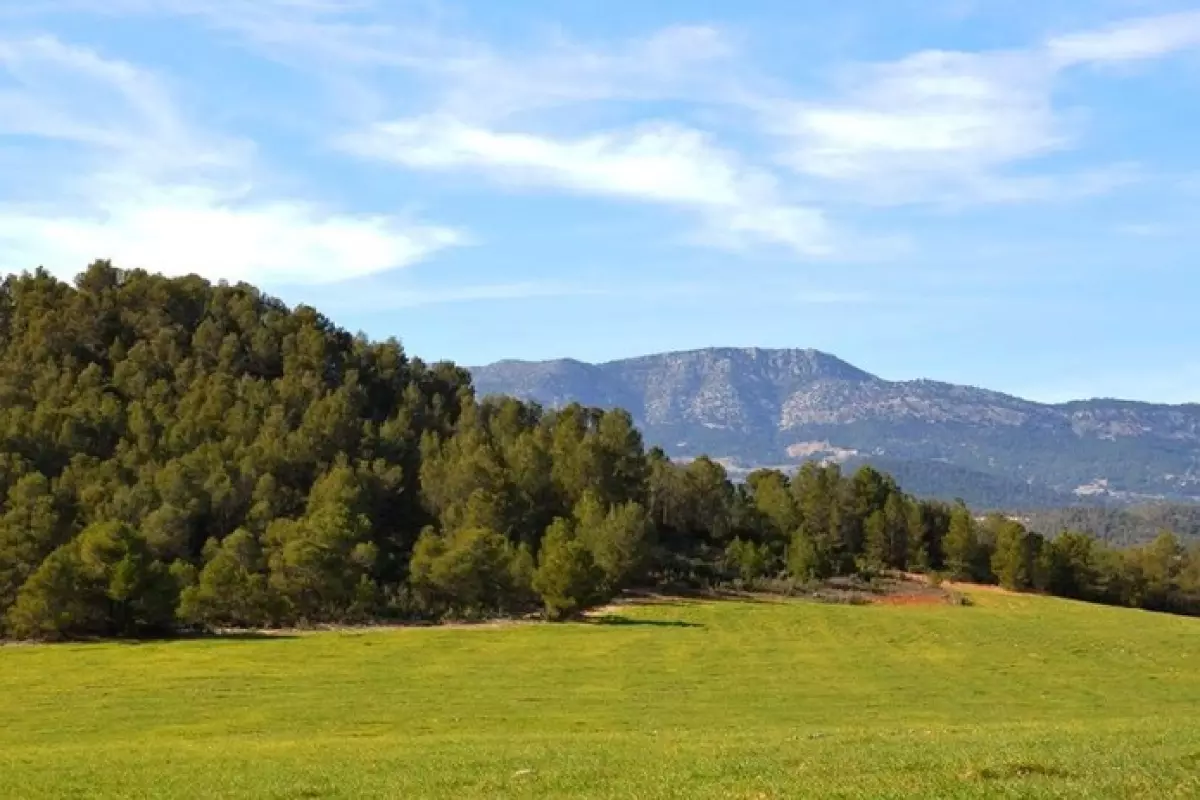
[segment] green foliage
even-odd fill
[[[0,519],[0,613],[12,605],[20,588],[43,559],[59,545],[66,531],[51,484],[41,473],[33,472],[21,476],[9,489],[3,515]]]
[[[751,491],[754,507],[770,523],[769,538],[785,540],[799,525],[800,518],[795,499],[790,490],[790,482],[786,476],[775,470],[758,470],[749,475],[746,482]]]
[[[798,580],[807,582],[813,580],[826,578],[832,574],[832,565],[828,552],[822,548],[818,540],[802,531],[797,533],[792,537],[788,554],[788,572]]]
[[[990,560],[991,570],[1002,587],[1012,590],[1023,590],[1032,587],[1034,578],[1034,554],[1032,548],[1032,542],[1021,523],[1003,518],[998,520],[989,520],[995,530],[995,546]]]
[[[792,580],[807,581],[865,571],[948,569],[955,577],[1070,595],[1082,599],[1188,613],[1200,608],[1200,557],[1174,538],[1120,552],[1083,535],[1047,539],[995,523],[977,525],[966,508],[912,499],[889,476],[870,466],[845,475],[837,465],[806,464],[793,476],[761,469],[739,485],[710,457],[673,464],[660,449],[648,453],[629,413],[571,405],[552,411],[511,398],[475,398],[465,370],[410,358],[397,343],[351,336],[309,307],[289,307],[249,286],[213,286],[196,277],[168,279],[97,262],[68,286],[43,271],[7,278],[0,287],[0,611],[7,635],[34,637],[129,635],[189,628],[359,622],[387,615],[503,615],[541,604],[559,618],[634,585],[709,587],[737,574],[746,580],[787,571]],[[1188,514],[1162,511],[1151,518],[1187,525]]]
[[[412,557],[410,581],[414,593],[425,608],[435,613],[471,617],[493,612],[503,612],[517,609],[521,600],[528,597],[529,585],[517,583],[529,578],[528,551],[515,552],[507,539],[495,531],[485,528],[461,528],[448,534],[441,534],[430,528],[421,535]]]
[[[605,512],[596,495],[588,491],[575,509],[575,535],[592,556],[593,561],[602,574],[605,588],[610,593],[625,587],[641,578],[648,558],[651,533],[649,519],[643,507],[635,501],[615,505]]]
[[[1087,531],[1107,545],[1120,547],[1141,545],[1151,541],[1165,529],[1187,542],[1200,540],[1200,505],[1155,503],[1124,508],[1107,508],[1085,507],[1055,509],[1023,513],[1030,529],[1050,535],[1066,530]]]
[[[957,580],[975,580],[978,576],[978,565],[980,550],[976,525],[968,509],[960,504],[951,511],[948,530],[943,543],[946,566],[952,577]]]
[[[211,539],[206,546],[207,562],[194,582],[182,579],[189,584],[182,588],[178,616],[186,623],[203,627],[258,627],[268,623],[278,602],[267,585],[261,550],[253,535],[245,529],[239,529],[219,543]]]
[[[1087,534],[1071,531],[1066,531],[1052,541],[1047,556],[1048,589],[1053,593],[1061,596],[1082,599],[1094,597],[1100,591],[1097,553],[1097,542]]]
[[[551,620],[567,619],[600,599],[601,586],[604,580],[604,573],[597,567],[588,547],[575,536],[569,521],[561,518],[554,521],[545,532],[538,558],[538,563],[532,586],[542,599],[546,615]]]
[[[874,511],[866,519],[863,526],[865,542],[865,563],[873,570],[879,570],[887,565],[890,554],[887,521],[882,511]]]
[[[164,564],[153,559],[144,540],[130,526],[117,522],[92,525],[70,542],[51,553],[25,583],[8,615],[8,627],[19,638],[50,639],[89,635],[133,635],[170,630],[176,599],[176,585]]]
[[[736,574],[742,581],[747,582],[766,576],[771,562],[771,552],[766,545],[756,545],[754,542],[736,538],[725,549],[725,562]]]
[[[289,617],[309,622],[335,620],[361,597],[360,583],[370,577],[378,556],[378,547],[370,540],[371,520],[361,512],[362,490],[354,474],[346,464],[339,464],[313,484],[305,515],[297,520],[277,519],[268,526],[265,538],[270,587],[287,603]]]

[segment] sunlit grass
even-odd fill
[[[712,797],[1200,797],[1200,621],[1040,598],[979,594],[971,607],[860,607],[791,602],[678,602],[623,610],[621,624],[515,625],[469,629],[401,629],[274,638],[0,648],[0,796],[9,797]]]

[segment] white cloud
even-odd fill
[[[115,0],[67,0],[93,13],[134,13],[170,15],[193,19],[212,29],[229,32],[262,53],[295,66],[318,70],[331,66],[377,65],[420,69],[434,68],[443,61],[471,56],[476,46],[443,36],[411,12],[394,23],[379,16],[381,5],[367,0]]]
[[[430,116],[384,123],[344,139],[342,145],[358,154],[418,169],[481,171],[509,185],[555,189],[582,194],[624,198],[691,209],[702,214],[710,230],[730,244],[748,240],[780,244],[806,256],[827,255],[832,249],[832,232],[821,211],[781,202],[772,176],[742,165],[735,156],[715,146],[703,133],[665,122],[571,139],[557,139],[524,133],[503,133],[471,125],[447,116]]]
[[[734,43],[720,30],[711,26],[671,26],[615,47],[598,47],[574,40],[557,39],[529,54],[502,54],[490,49],[479,49],[472,57],[447,60],[441,65],[440,76],[445,82],[441,106],[445,112],[471,119],[495,119],[518,113],[589,102],[673,99],[711,99],[721,85],[724,72],[735,52]]]
[[[193,20],[210,29],[230,33],[256,52],[328,78],[329,70],[354,72],[364,68],[399,68],[431,80],[444,108],[463,114],[497,116],[567,103],[630,97],[651,98],[710,89],[715,75],[698,75],[698,66],[722,61],[734,52],[733,45],[721,30],[708,25],[676,25],[615,46],[598,46],[561,35],[543,36],[538,43],[507,53],[483,42],[451,32],[435,5],[419,3],[384,3],[371,0],[29,0],[44,11],[106,15],[161,15]]]
[[[633,130],[598,134],[574,140],[559,140],[521,133],[502,133],[468,125],[452,118],[438,116],[384,123],[364,134],[347,137],[346,144],[352,151],[419,168],[482,168],[496,171],[504,178],[518,183],[561,187],[591,193],[626,196],[660,202],[725,206],[736,203],[745,191],[739,170],[698,132],[668,124],[650,125]]]
[[[828,180],[862,182],[899,196],[931,189],[929,184],[949,181],[968,185],[998,165],[1042,154],[1063,147],[1068,138],[1045,93],[1046,70],[1018,54],[985,55],[947,52],[923,52],[894,63],[856,68],[844,76],[845,97],[830,103],[798,103],[782,110],[771,109],[773,129],[789,141],[786,161],[802,174]]]
[[[9,77],[8,85],[0,89],[0,134],[19,135],[61,141],[98,149],[146,164],[170,162],[176,165],[197,166],[228,165],[242,157],[242,144],[197,136],[180,117],[166,88],[156,77],[124,61],[104,58],[92,50],[67,45],[50,36],[19,40],[0,40],[0,74]]]
[[[748,75],[733,38],[711,25],[677,25],[620,43],[587,43],[551,34],[519,51],[449,34],[432,5],[335,0],[30,0],[31,6],[75,13],[173,15],[340,85],[367,124],[340,144],[357,153],[419,171],[472,171],[509,186],[650,203],[685,211],[701,221],[693,240],[729,248],[768,243],[807,257],[841,254],[848,248],[824,211],[838,203],[1011,203],[1071,199],[1104,192],[1138,179],[1136,165],[1103,163],[1066,175],[1049,171],[1041,159],[1076,146],[1083,119],[1055,103],[1056,86],[1068,68],[1160,56],[1200,43],[1200,12],[1152,17],[1057,37],[1023,50],[987,52],[924,51],[888,63],[864,64],[841,71],[826,98],[800,98],[793,89],[769,97]],[[252,143],[200,132],[183,118],[163,80],[128,64],[46,38],[0,44],[0,69],[16,80],[13,88],[0,87],[0,131],[69,143],[96,158],[91,171],[75,176],[74,200],[53,211],[0,205],[10,254],[27,260],[31,249],[60,236],[117,254],[118,235],[140,238],[119,247],[136,260],[169,258],[157,230],[213,230],[237,248],[197,240],[194,257],[175,255],[165,270],[203,261],[207,270],[236,269],[272,281],[290,269],[307,281],[323,281],[322,264],[349,278],[412,262],[466,238],[454,229],[377,216],[341,214],[298,200],[241,194],[239,188],[263,186]],[[716,109],[724,125],[758,137],[764,122],[780,151],[774,166],[699,129],[692,112]],[[140,190],[115,206],[88,188],[113,171]],[[335,124],[331,107],[318,105],[297,112],[317,135]],[[677,122],[646,122],[644,101],[664,101]],[[617,111],[623,127],[603,128],[609,110]],[[300,245],[273,248],[264,243],[277,235]],[[60,243],[54,258],[75,257]]]
[[[857,199],[885,203],[936,202],[1016,202],[1068,199],[1106,191],[1137,179],[1136,170],[1125,164],[1103,165],[1075,173],[1013,173],[1012,168],[1076,146],[1082,126],[1081,114],[1056,107],[1053,95],[1066,69],[1079,66],[1159,57],[1200,44],[1200,11],[1131,20],[1102,29],[1057,37],[1026,50],[979,52],[923,51],[893,62],[862,65],[843,72],[833,99],[823,102],[804,101],[759,104],[770,128],[784,143],[783,161],[800,174],[854,190]]]
[[[188,124],[160,79],[132,65],[46,37],[0,43],[0,77],[9,77],[8,86],[0,89],[0,133],[64,144],[75,154],[68,167],[58,152],[18,146],[5,157],[13,165],[22,152],[27,160],[23,170],[43,192],[23,188],[21,199],[0,200],[0,268],[17,271],[41,265],[70,278],[95,258],[112,258],[119,266],[143,268],[171,275],[196,273],[210,279],[245,280],[267,283],[326,283],[354,278],[408,265],[444,248],[465,243],[466,235],[451,228],[380,215],[338,213],[300,199],[257,195],[253,190],[259,182],[248,145],[199,132]]]
[[[195,273],[212,280],[246,281],[270,284],[323,284],[352,279],[411,264],[443,248],[465,243],[463,234],[449,228],[402,223],[386,217],[352,216],[326,213],[316,207],[293,201],[248,202],[199,186],[171,188],[122,186],[111,201],[100,200],[87,210],[47,213],[0,207],[0,268],[14,271],[43,266],[68,279],[96,258],[110,258],[120,267],[146,269],[172,276]]]
[[[1062,66],[1092,63],[1122,62],[1155,58],[1185,49],[1200,46],[1200,11],[1183,12],[1123,21],[1104,28],[1056,37],[1047,42],[1046,49],[1055,63]]]

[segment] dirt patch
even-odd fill
[[[929,593],[906,595],[883,596],[876,599],[873,603],[881,605],[904,606],[929,605],[942,605],[948,603],[948,598],[943,595],[937,595]]]
[[[942,584],[952,590],[962,592],[979,592],[992,594],[1016,596],[1022,593],[1016,592],[996,585],[969,583],[967,582],[947,581]]]
[[[1017,595],[1022,594],[997,585],[989,584],[981,584],[969,582],[949,580],[945,580],[939,585],[948,590],[959,592],[979,592],[1003,595]],[[929,576],[918,573],[899,573],[908,581],[930,584]]]
[[[609,616],[632,607],[643,606],[676,606],[716,599],[722,599],[720,595],[714,593],[710,596],[701,594],[690,596],[653,593],[632,592],[614,599],[607,604],[589,609],[582,613],[585,618]]]
[[[860,605],[917,606],[942,605],[966,605],[964,596],[945,584],[935,586],[926,580],[919,580],[903,574],[889,574],[868,580],[856,577],[835,578],[827,581],[809,593],[809,597],[822,602]]]

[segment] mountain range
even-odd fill
[[[539,362],[509,360],[471,369],[478,394],[508,394],[555,408],[574,401],[587,405],[625,408],[634,416],[649,444],[662,447],[672,458],[685,459],[705,454],[721,461],[735,477],[764,466],[792,469],[807,460],[835,461],[852,468],[866,462],[892,473],[909,491],[928,496],[963,499],[974,506],[989,508],[1032,508],[1078,504],[1140,503],[1153,500],[1200,501],[1200,404],[1166,405],[1103,399],[1043,404],[984,389],[928,380],[892,381],[877,377],[829,354],[809,349],[709,348],[593,364],[567,359]]]

